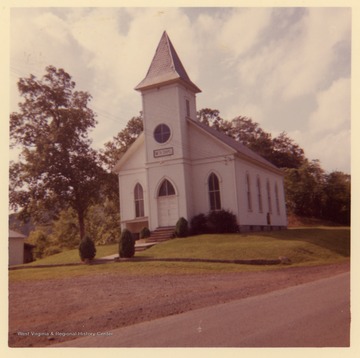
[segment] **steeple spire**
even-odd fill
[[[144,79],[137,85],[135,89],[140,91],[149,88],[158,86],[161,84],[167,84],[175,82],[180,82],[196,93],[198,93],[202,91],[191,81],[174,48],[165,30],[157,47],[157,48],[149,69]]]

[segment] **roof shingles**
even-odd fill
[[[148,71],[145,77],[135,88],[137,90],[142,90],[163,84],[181,81],[184,85],[189,87],[197,93],[201,91],[190,79],[175,50],[165,30],[164,31]]]

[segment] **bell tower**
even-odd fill
[[[142,94],[142,99],[146,155],[146,166],[148,178],[150,210],[157,210],[159,191],[162,180],[168,180],[174,187],[178,211],[169,221],[172,225],[176,223],[174,218],[183,216],[188,219],[191,212],[191,179],[190,148],[187,118],[196,119],[196,94],[201,91],[190,79],[166,32],[164,32],[161,38],[145,78],[134,88]],[[159,219],[153,226],[166,221]]]
[[[146,137],[147,157],[147,162],[150,163],[171,159],[188,157],[186,141],[187,140],[186,125],[186,117],[196,119],[196,110],[195,95],[201,91],[190,79],[185,70],[166,32],[164,32],[159,43],[148,71],[145,77],[138,85],[135,89],[142,93],[143,103],[144,129]]]

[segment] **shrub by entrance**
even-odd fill
[[[144,227],[140,232],[139,236],[141,240],[142,239],[147,238],[151,236],[151,234],[150,230],[146,227]]]
[[[182,238],[183,237],[187,237],[189,232],[187,219],[184,218],[182,217],[177,221],[175,231],[175,236],[178,237]]]
[[[225,210],[211,211],[207,216],[203,214],[200,214],[193,217],[191,221],[191,233],[194,235],[209,233],[235,233],[239,231],[239,229],[235,215],[229,211]]]

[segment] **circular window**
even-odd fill
[[[160,124],[155,128],[154,132],[154,136],[155,140],[159,143],[163,143],[167,142],[170,137],[171,133],[170,128],[165,124]]]

